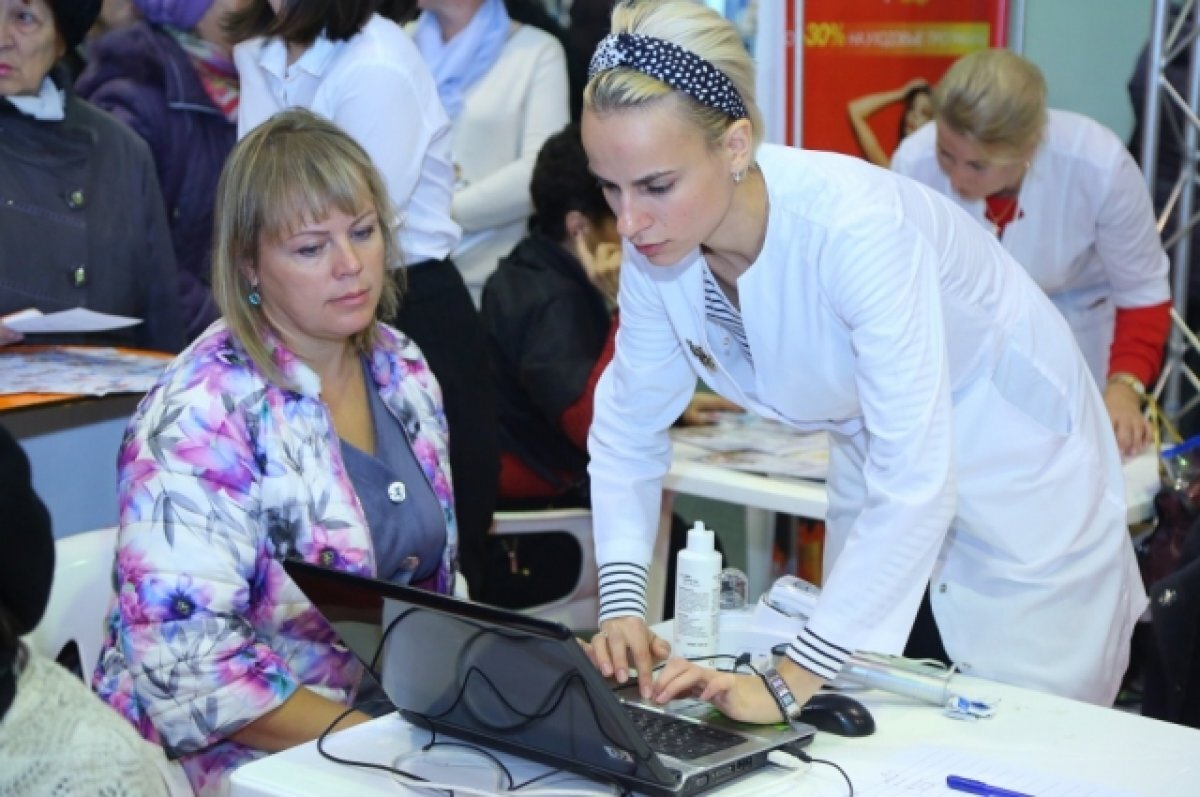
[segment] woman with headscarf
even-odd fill
[[[187,338],[192,340],[218,316],[211,292],[210,263],[213,206],[216,184],[223,163],[235,141],[239,90],[237,75],[232,59],[232,45],[224,25],[229,13],[241,7],[246,0],[135,0],[144,21],[109,33],[91,43],[87,68],[75,85],[79,95],[114,115],[140,135],[150,147],[168,215],[178,272],[181,309]]]
[[[60,58],[81,41],[99,12],[99,0],[0,0],[0,197],[0,317],[30,307],[46,312],[78,307],[142,319],[142,323],[124,330],[39,341],[119,344],[175,353],[184,344],[177,295],[175,261],[153,161],[144,143],[127,128],[76,96]],[[0,321],[0,345],[22,339]]]

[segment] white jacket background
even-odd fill
[[[1102,125],[1082,115],[1050,109],[1044,137],[1022,182],[1017,202],[1022,214],[1005,228],[1001,244],[1047,294],[1068,321],[1098,383],[1107,380],[1116,309],[1157,305],[1169,299],[1168,260],[1162,246],[1144,176],[1118,137]],[[936,157],[936,123],[930,122],[902,141],[892,160],[892,168],[950,197],[984,228],[991,231],[984,200],[966,201],[954,192]]]
[[[970,673],[1104,704],[1114,698],[1127,661],[1131,628],[1146,604],[1127,532],[1119,458],[1098,391],[1062,317],[996,241],[941,196],[853,158],[763,145],[758,158],[768,185],[770,211],[765,248],[737,285],[754,364],[705,317],[699,252],[672,267],[655,267],[625,246],[616,355],[597,388],[589,452],[598,565],[621,562],[648,565],[670,451],[667,429],[688,403],[697,375],[718,393],[766,417],[832,433],[825,581],[820,604],[795,647],[820,647],[814,636],[844,648],[893,652],[902,649],[925,586],[932,579],[932,606],[948,653]],[[711,370],[695,351],[715,357]]]
[[[447,257],[459,241],[461,231],[450,217],[453,172],[450,143],[450,123],[438,97],[434,81],[411,38],[394,22],[376,15],[349,41],[333,42],[321,35],[295,63],[288,65],[286,46],[280,39],[255,38],[235,46],[234,57],[240,77],[239,139],[275,114],[289,107],[304,107],[336,123],[365,149],[386,183],[396,213],[396,238],[406,264]]]
[[[536,157],[546,139],[566,126],[570,118],[566,61],[561,45],[549,34],[531,26],[515,23],[496,64],[465,94],[463,110],[453,124],[451,153],[458,175],[450,213],[465,235],[452,255],[478,306],[484,281],[523,236],[533,209],[529,186]]]

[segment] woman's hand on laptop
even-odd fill
[[[761,723],[776,723],[781,721],[781,710],[761,678],[756,675],[715,670],[679,657],[671,657],[659,672],[654,682],[653,700],[660,704],[683,697],[693,697],[709,701],[725,715],[739,721]],[[785,659],[778,668],[798,702],[803,705],[818,691],[823,682],[819,677]]]
[[[643,618],[635,617],[622,617],[604,621],[601,629],[584,648],[592,662],[605,677],[614,677],[621,684],[629,678],[631,665],[636,668],[640,693],[645,698],[650,698],[653,682],[653,668],[656,662],[666,659],[670,653],[669,642],[650,631]]]

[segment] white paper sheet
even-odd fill
[[[62,334],[97,332],[126,328],[142,323],[141,319],[97,312],[84,308],[73,308],[68,310],[45,314],[35,309],[25,310],[4,317],[0,319],[9,329],[26,334],[43,334],[47,333]]]
[[[965,797],[965,792],[950,789],[946,784],[946,777],[952,774],[986,783],[992,786],[1038,797],[1134,797],[1129,793],[1079,779],[1046,773],[1035,769],[984,757],[970,751],[929,745],[914,747],[897,753],[881,766],[876,778],[862,784],[856,783],[855,793],[861,797]]]

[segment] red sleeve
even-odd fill
[[[595,390],[599,379],[605,369],[614,356],[616,335],[619,324],[618,314],[614,313],[609,336],[589,376],[586,384],[578,399],[564,410],[559,420],[560,426],[569,439],[581,449],[586,449],[586,442],[593,416]]]
[[[1131,374],[1141,380],[1149,389],[1159,374],[1164,354],[1164,350],[1171,324],[1171,301],[1156,305],[1134,308],[1117,308],[1114,336],[1110,354],[1109,374],[1125,372]]]
[[[546,481],[529,467],[516,455],[510,452],[501,452],[499,497],[506,499],[528,499],[553,498],[562,491],[556,486]]]

